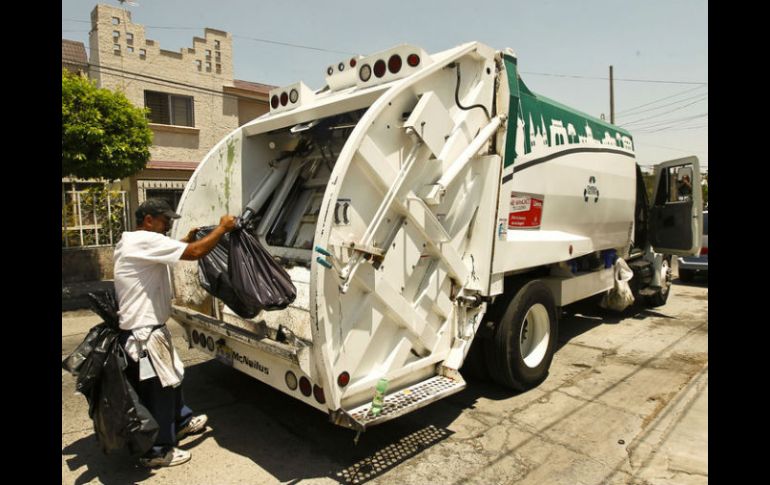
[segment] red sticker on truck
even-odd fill
[[[541,224],[544,197],[541,195],[517,193],[511,192],[510,207],[508,222],[508,229],[530,229],[539,228]]]

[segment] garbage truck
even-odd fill
[[[634,271],[630,284],[635,299],[652,306],[664,305],[671,288],[671,255],[692,255],[700,251],[701,197],[697,190],[684,197],[677,193],[677,182],[686,172],[694,182],[701,171],[695,156],[658,164],[653,198],[649,202],[630,132],[531,91],[519,75],[517,55],[510,49],[496,50],[476,41],[432,54],[416,46],[403,44],[374,54],[353,56],[325,68],[325,86],[314,91],[301,81],[269,91],[270,111],[234,130],[214,146],[195,170],[180,200],[171,237],[181,238],[190,228],[214,224],[222,213],[240,214],[240,222],[286,270],[297,290],[296,300],[286,308],[244,318],[201,288],[196,262],[181,262],[173,268],[173,318],[184,327],[189,345],[327,414],[332,423],[360,432],[458,392],[466,386],[460,367],[482,368],[495,382],[515,390],[528,390],[545,380],[557,345],[558,322],[563,307],[608,292],[615,286],[614,267],[620,259]],[[374,393],[380,392],[381,405],[372,410]]]

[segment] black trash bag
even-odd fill
[[[90,301],[91,309],[100,316],[105,324],[114,329],[119,329],[119,321],[117,301],[114,290],[114,289],[97,293],[88,293],[87,295]]]
[[[113,340],[117,338],[119,329],[118,309],[116,299],[112,290],[101,293],[89,293],[88,297],[91,303],[92,310],[101,316],[105,320],[92,328],[76,350],[62,362],[62,367],[77,377],[76,390],[88,398],[95,384],[99,380],[108,351]]]
[[[238,230],[231,239],[229,261],[229,271],[234,290],[241,300],[247,304],[258,306],[266,310],[276,310],[285,308],[296,299],[296,290],[289,275],[283,268],[259,242],[257,238],[245,230]]]
[[[237,314],[244,318],[251,318],[257,315],[261,309],[255,306],[248,306],[241,301],[233,288],[228,271],[228,262],[230,243],[230,233],[225,233],[212,251],[199,260],[199,280],[201,285],[207,292],[221,300]],[[196,239],[200,239],[210,233],[217,226],[207,226],[196,231]]]
[[[139,456],[147,452],[154,445],[160,426],[145,406],[141,404],[138,396],[126,377],[124,371],[127,365],[125,353],[117,338],[112,341],[108,351],[101,378],[98,382],[88,414],[93,420],[95,433],[104,453],[109,454],[116,451],[127,449],[131,455]]]
[[[83,341],[78,346],[62,363],[62,368],[77,378],[86,360],[95,347],[97,342],[101,340],[105,331],[111,331],[103,322],[93,327],[92,327]]]
[[[146,408],[140,402],[137,394],[126,378],[124,371],[126,364],[125,352],[119,342],[119,326],[117,301],[112,291],[98,294],[88,293],[93,310],[106,320],[93,327],[75,351],[63,361],[62,367],[77,376],[76,390],[84,395],[89,405],[88,415],[92,418],[97,439],[100,443],[104,452],[108,453],[121,449],[128,449],[131,454],[140,455],[147,452],[154,444],[158,431],[158,424]]]
[[[287,273],[254,236],[244,229],[238,228],[222,237],[214,250],[199,260],[199,279],[204,289],[214,296],[220,299],[237,314],[244,318],[253,318],[263,309],[272,310],[286,308],[296,297],[296,289]],[[211,232],[217,226],[208,226],[199,229],[196,233],[196,239],[203,237]]]

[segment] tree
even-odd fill
[[[99,88],[86,78],[62,69],[62,176],[71,176],[82,179],[97,178],[112,180],[123,178],[133,174],[144,168],[150,157],[149,147],[152,142],[152,132],[148,125],[146,110],[132,105],[122,93]]]

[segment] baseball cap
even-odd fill
[[[182,217],[174,211],[166,201],[162,199],[155,198],[153,199],[148,199],[141,204],[135,211],[136,219],[139,220],[143,220],[145,215],[150,215],[154,217],[160,215],[165,215],[170,219],[177,219]]]

